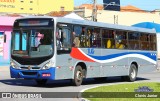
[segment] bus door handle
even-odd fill
[[[72,63],[72,58],[68,58],[68,62],[70,66]]]
[[[72,59],[73,58],[68,58],[68,61],[71,61]]]

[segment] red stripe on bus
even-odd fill
[[[72,50],[70,54],[71,57],[76,59],[85,61],[90,62],[96,62],[91,59],[87,57],[77,48],[72,48]]]

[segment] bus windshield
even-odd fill
[[[43,57],[49,56],[53,54],[53,33],[52,29],[39,29],[35,28],[37,29],[27,29],[13,30],[12,37],[12,42],[11,53],[13,56],[22,57],[34,58]]]

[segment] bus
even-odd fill
[[[101,81],[106,79],[107,77],[120,76],[123,80],[132,82],[136,80],[137,74],[140,73],[150,72],[156,70],[157,66],[157,45],[156,34],[155,30],[135,27],[126,26],[96,22],[85,20],[80,20],[62,17],[37,16],[35,17],[29,17],[17,19],[15,21],[13,27],[11,46],[11,55],[10,70],[11,78],[15,78],[34,79],[38,85],[44,85],[49,80],[71,80],[73,85],[80,86],[85,78],[92,78],[97,81]]]

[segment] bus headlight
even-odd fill
[[[51,61],[47,63],[43,66],[42,70],[43,69],[49,69],[52,65]]]
[[[15,62],[11,61],[10,64],[13,68],[18,69],[19,69],[19,68]]]

